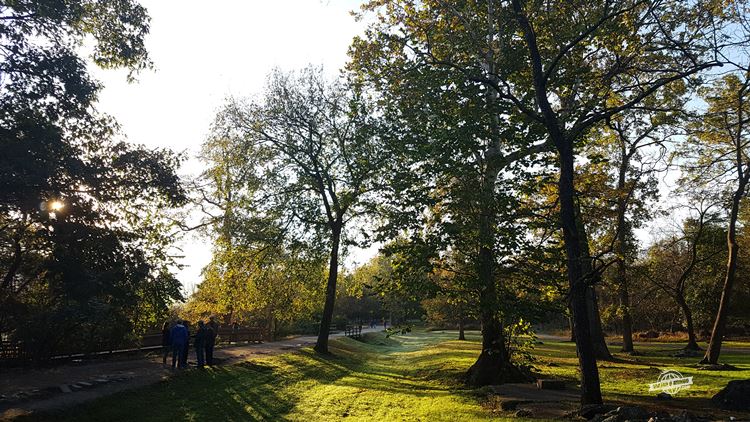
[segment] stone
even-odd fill
[[[595,404],[592,405],[585,405],[578,411],[578,415],[587,419],[593,419],[595,416],[605,414],[616,408],[612,405],[608,405],[602,404],[603,405]]]
[[[565,390],[565,382],[562,380],[543,379],[539,379],[537,382],[537,386],[539,389],[558,390]]]
[[[670,400],[673,398],[671,394],[664,392],[662,392],[656,395],[657,400]]]
[[[622,406],[617,409],[617,413],[619,420],[647,420],[650,416],[648,412],[644,409],[640,407],[636,406]]]
[[[729,382],[726,387],[714,396],[711,400],[714,405],[722,409],[729,410],[750,411],[750,388],[750,379],[745,380],[734,380]]]
[[[76,384],[78,384],[84,387],[91,387],[94,385],[88,382],[80,381]]]
[[[70,387],[66,384],[63,384],[59,386],[61,392],[66,393],[71,393],[72,391]]]

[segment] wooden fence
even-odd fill
[[[345,329],[345,336],[347,337],[359,339],[361,336],[362,326],[360,325],[353,326],[347,325]]]
[[[161,331],[152,330],[145,333],[138,342],[129,347],[107,348],[91,351],[69,351],[49,357],[48,361],[52,362],[119,354],[134,353],[144,351],[157,350],[162,347],[162,338]],[[218,331],[217,344],[261,343],[266,337],[263,329],[255,327],[220,327]],[[21,343],[6,341],[0,341],[0,366],[8,366],[30,361],[31,356]],[[195,333],[196,327],[191,327],[191,338]]]

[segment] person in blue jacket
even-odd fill
[[[180,368],[184,368],[183,360],[182,358],[184,349],[187,347],[188,335],[187,329],[182,321],[178,321],[170,332],[170,340],[172,348],[172,368],[174,369],[178,361]]]

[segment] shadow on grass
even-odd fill
[[[285,420],[285,416],[294,406],[293,398],[279,393],[277,367],[254,362],[230,366],[196,370],[174,376],[170,380],[129,392],[121,393],[61,412],[56,412],[20,417],[17,421],[133,421],[217,420],[234,421]]]

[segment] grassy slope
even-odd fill
[[[345,338],[330,342],[333,356],[323,358],[316,355],[309,349],[232,366],[190,371],[153,386],[101,399],[60,414],[40,415],[28,420],[102,421],[143,420],[225,420],[229,421],[250,420],[372,420],[445,421],[486,419],[490,415],[473,395],[455,380],[474,361],[478,348],[476,342],[467,348],[465,342],[450,341],[456,334],[418,334],[401,337],[398,341],[370,335],[368,344]]]
[[[308,349],[239,365],[188,372],[156,385],[102,399],[60,414],[36,416],[28,420],[101,420],[109,422],[124,420],[358,420],[405,420],[441,421],[499,419],[481,405],[484,395],[464,388],[457,380],[479,353],[478,335],[472,335],[469,342],[454,341],[455,333],[418,333],[393,339],[370,335],[367,343],[346,339],[332,340],[331,347],[334,356],[321,358]],[[654,382],[662,369],[675,369],[687,376],[694,376],[694,386],[666,405],[675,408],[691,408],[697,410],[707,405],[708,399],[732,379],[750,378],[750,352],[722,352],[723,361],[739,366],[743,371],[700,371],[691,366],[698,358],[677,359],[668,356],[680,345],[654,343],[639,347],[647,356],[631,357],[619,354],[620,362],[601,362],[602,386],[606,400],[634,402],[649,406],[662,406],[648,390],[647,383]],[[561,377],[576,382],[577,362],[573,343],[546,342],[536,347],[537,367],[546,377]]]

